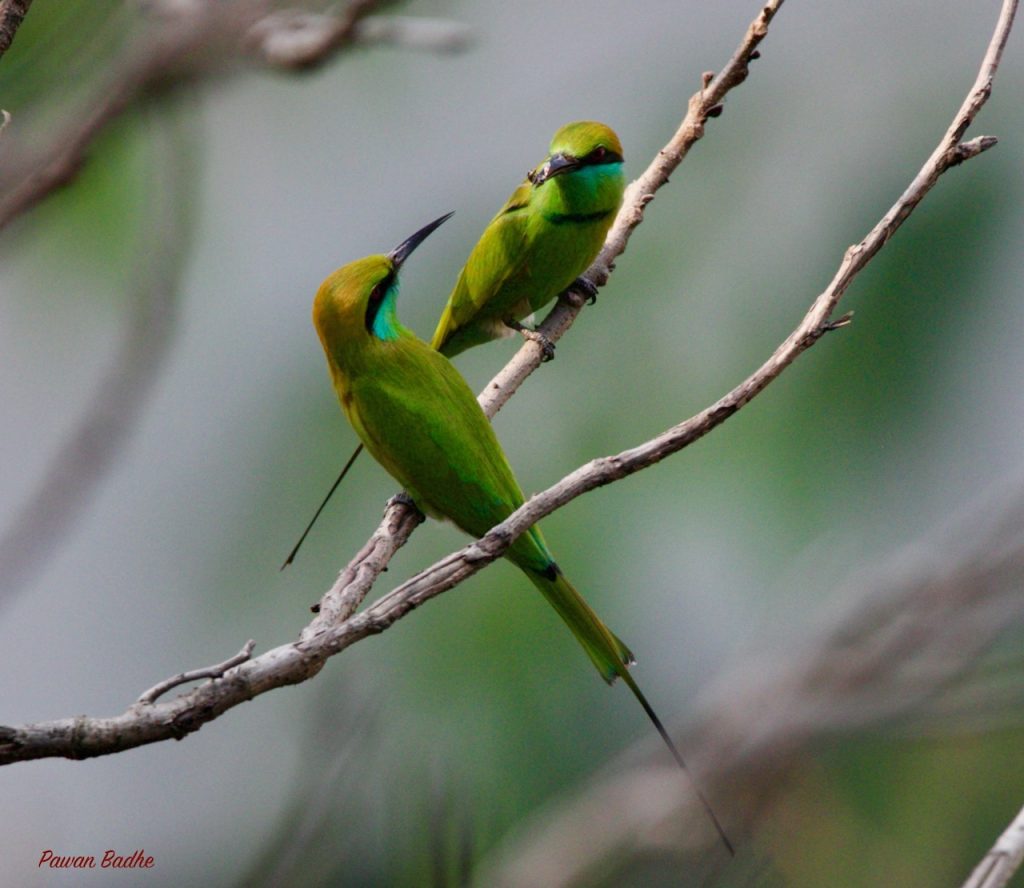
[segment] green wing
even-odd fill
[[[491,221],[474,247],[461,271],[432,338],[432,347],[447,354],[445,345],[456,333],[481,320],[480,315],[485,310],[486,318],[502,320],[501,313],[511,306],[502,306],[496,298],[509,278],[518,272],[526,252],[527,228],[527,215],[533,186],[528,180],[520,185],[499,212]],[[494,337],[490,335],[484,335],[481,342]]]
[[[410,336],[384,345],[382,358],[370,372],[353,381],[349,412],[354,426],[373,456],[403,485],[424,512],[449,519],[469,534],[480,536],[522,504],[524,498],[490,424],[465,381],[448,360],[421,341]]]

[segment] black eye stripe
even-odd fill
[[[374,287],[368,299],[364,322],[367,331],[372,332],[375,319],[385,296],[388,290],[394,282],[395,275],[392,271]]]
[[[622,156],[616,152],[603,146],[598,146],[581,160],[582,165],[598,165],[616,163],[621,163],[623,160]]]

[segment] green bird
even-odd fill
[[[525,331],[520,322],[549,303],[571,286],[595,259],[622,202],[624,190],[623,150],[614,130],[596,121],[578,121],[561,127],[552,138],[549,157],[527,177],[485,229],[462,270],[433,335],[432,346],[448,357],[516,330]],[[584,280],[581,285],[593,299],[597,291]],[[542,339],[547,358],[554,346]]]
[[[523,327],[520,321],[549,303],[576,281],[593,299],[597,291],[584,279],[578,279],[598,254],[623,198],[622,148],[616,133],[601,122],[581,121],[562,126],[552,139],[549,158],[531,172],[488,226],[473,249],[448,300],[432,340],[433,347],[450,357],[472,346],[518,331],[540,342],[546,359],[552,358],[555,346],[542,336]],[[353,453],[283,563],[282,570],[291,563],[322,512],[363,448],[360,444]]]
[[[327,278],[316,293],[312,314],[340,405],[367,450],[394,477],[424,514],[449,520],[477,539],[521,506],[525,499],[490,423],[464,379],[448,359],[400,324],[396,311],[399,269],[415,248],[452,214],[448,214],[424,227],[386,255],[372,255],[345,265]],[[521,570],[566,623],[603,678],[610,683],[619,676],[628,685],[682,768],[686,767],[659,719],[626,668],[635,661],[628,647],[608,629],[564,575],[553,558],[537,525],[518,536],[504,555]]]

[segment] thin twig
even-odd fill
[[[204,678],[217,679],[221,678],[227,670],[250,659],[255,646],[255,640],[248,640],[238,653],[218,664],[180,673],[159,683],[152,688],[144,692],[137,700],[137,704],[151,705],[160,697],[174,688],[186,683]]]
[[[408,49],[446,53],[462,52],[472,44],[474,33],[472,28],[464,23],[441,19],[392,15],[370,15],[362,19],[356,26],[355,39],[362,44],[383,44]]]

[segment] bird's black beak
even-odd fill
[[[581,166],[581,161],[573,156],[561,153],[555,153],[532,175],[531,180],[535,186],[539,186],[549,179],[561,174],[577,169]]]
[[[416,232],[387,254],[394,264],[396,270],[400,268],[409,255],[436,229],[455,213],[452,211],[433,221]]]

